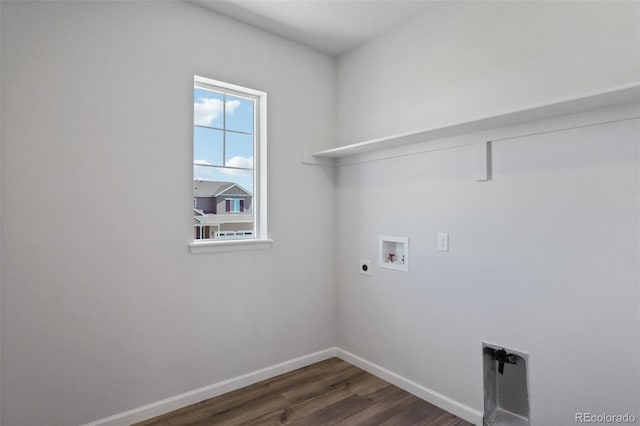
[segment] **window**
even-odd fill
[[[237,213],[244,212],[244,200],[238,199],[230,199],[226,200],[226,212],[231,213]]]
[[[201,77],[195,75],[193,93],[194,104],[193,139],[193,229],[194,246],[232,240],[266,240],[266,93]]]

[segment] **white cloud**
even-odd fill
[[[249,157],[235,156],[228,160],[225,164],[229,167],[246,168],[250,169],[253,168],[253,157]],[[230,169],[226,169],[225,172],[229,173],[230,172],[236,172],[237,170]]]
[[[194,123],[197,125],[210,126],[213,122],[222,113],[223,109],[222,101],[218,99],[204,98],[199,98],[197,102],[194,103]]]
[[[251,192],[253,189],[253,170],[243,170],[237,169],[221,168],[220,171],[223,175],[234,177],[229,178]],[[249,157],[235,156],[227,161],[226,165],[230,167],[253,168],[253,157]],[[224,178],[225,181],[228,178]]]
[[[211,126],[216,119],[223,113],[223,103],[221,100],[213,98],[199,98],[194,104],[194,122],[196,125]],[[232,114],[241,105],[239,100],[226,101],[226,109],[227,113]]]
[[[226,107],[227,113],[232,114],[233,114],[236,109],[240,106],[240,101],[238,100],[233,100],[231,101],[227,101],[226,103]]]

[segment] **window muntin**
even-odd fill
[[[204,89],[195,85],[194,90],[194,180],[225,181],[236,183],[253,192],[254,181],[254,154],[257,136],[254,132],[256,118],[255,109],[256,98],[242,98],[233,95],[228,92],[217,92]],[[230,175],[235,178],[227,179]]]
[[[194,206],[208,206],[194,211],[194,241],[201,242],[235,239],[266,239],[266,213],[260,199],[266,197],[266,182],[265,139],[261,132],[266,128],[266,120],[261,120],[260,116],[266,106],[266,94],[250,89],[246,89],[196,76],[194,80],[194,111],[193,156],[194,176]]]

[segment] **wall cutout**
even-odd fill
[[[408,272],[409,260],[409,239],[406,237],[379,236],[379,266],[382,268],[391,269],[401,271]]]
[[[528,355],[514,350],[483,342],[482,347],[484,386],[484,426],[530,426],[528,387]]]

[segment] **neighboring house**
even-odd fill
[[[210,181],[193,180],[194,239],[203,239],[248,238],[253,237],[254,222],[253,213],[253,196],[250,192],[233,182]]]

